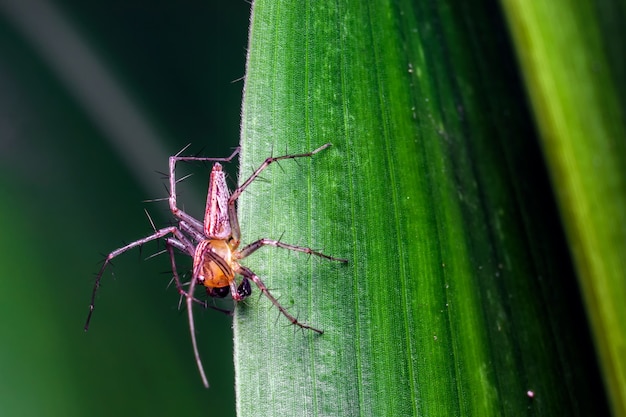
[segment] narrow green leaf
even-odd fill
[[[244,261],[298,318],[325,331],[323,335],[297,331],[261,296],[238,307],[235,322],[235,350],[237,409],[240,416],[295,415],[447,416],[454,415],[587,415],[604,408],[604,399],[586,384],[598,384],[578,300],[536,144],[499,11],[494,6],[398,1],[361,2],[356,0],[300,2],[258,0],[253,7],[243,112],[241,180],[248,176],[268,155],[310,151],[329,141],[333,146],[312,158],[273,166],[240,197],[239,208],[244,244],[266,236],[313,248],[350,260],[348,266],[273,248],[261,250]]]
[[[624,122],[624,60],[622,40],[626,34],[623,24],[626,13],[623,2],[573,2],[566,1],[534,2],[506,0],[504,4],[511,26],[537,121],[541,130],[544,149],[582,287],[613,409],[615,415],[626,416],[626,310],[623,305],[626,298],[626,169],[626,126]]]

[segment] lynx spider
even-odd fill
[[[228,188],[222,166],[219,162],[229,162],[240,152],[238,147],[228,158],[185,157],[180,155],[186,148],[169,158],[169,208],[178,225],[157,229],[153,225],[154,233],[117,249],[107,255],[100,270],[96,276],[88,315],[84,328],[87,332],[95,305],[95,299],[104,271],[114,258],[129,250],[154,240],[165,239],[167,252],[170,258],[174,283],[180,295],[185,298],[191,337],[195,360],[204,386],[208,388],[209,384],[202,364],[196,340],[192,306],[194,302],[207,306],[206,303],[194,297],[195,285],[203,285],[210,297],[225,297],[230,292],[232,299],[236,302],[243,300],[251,294],[250,279],[254,282],[260,290],[292,324],[322,334],[323,331],[300,321],[286,310],[271,293],[260,278],[252,271],[238,262],[264,246],[271,246],[308,254],[347,264],[347,260],[326,255],[306,247],[287,244],[277,240],[262,238],[237,250],[240,243],[240,230],[235,203],[242,193],[270,164],[281,160],[311,157],[332,145],[328,143],[308,153],[286,155],[277,157],[269,157],[252,173],[250,177],[231,193]],[[214,162],[210,175],[204,221],[203,223],[177,207],[175,167],[177,162]],[[192,277],[186,292],[177,271],[174,248],[193,259]],[[237,283],[236,274],[243,278]]]

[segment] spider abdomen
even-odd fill
[[[219,288],[228,287],[235,279],[235,272],[232,267],[232,250],[224,240],[206,240],[199,243],[196,248],[194,259],[194,277],[207,288]]]

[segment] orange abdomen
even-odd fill
[[[200,281],[206,288],[217,288],[228,287],[235,278],[235,273],[231,266],[232,260],[232,250],[224,240],[206,240],[199,243],[196,248],[194,259],[194,277]]]

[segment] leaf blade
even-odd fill
[[[274,324],[275,312],[266,315],[262,301],[239,311],[235,322],[238,411],[241,415],[518,415],[522,412],[545,414],[589,409],[594,399],[579,383],[574,365],[582,353],[567,346],[578,340],[569,327],[552,318],[544,325],[542,314],[568,312],[571,306],[556,299],[549,285],[562,290],[564,283],[556,278],[568,270],[550,260],[559,241],[543,234],[537,209],[525,201],[541,180],[540,176],[514,181],[512,173],[524,164],[518,158],[538,158],[537,149],[523,146],[528,123],[524,110],[506,111],[520,98],[514,89],[497,92],[511,80],[511,71],[488,72],[481,59],[499,63],[501,47],[484,41],[474,27],[498,29],[484,9],[433,7],[421,2],[347,2],[297,4],[256,2],[253,18],[242,126],[243,172],[249,172],[272,148],[295,152],[307,151],[326,141],[334,142],[331,149],[297,166],[286,166],[241,200],[242,228],[254,238],[286,232],[285,239],[303,239],[292,243],[319,246],[329,254],[348,257],[352,263],[344,268],[312,260],[303,274],[301,260],[274,252],[248,264],[269,280],[279,279],[281,290],[306,311],[306,319],[327,331],[320,337],[294,335]],[[525,394],[530,388],[541,394],[541,401],[534,401]],[[531,241],[545,238],[547,253]],[[261,345],[265,355],[250,355],[250,350]],[[579,374],[593,378],[593,372],[584,367]],[[559,376],[565,370],[571,375],[563,382]],[[464,13],[475,19],[467,26]],[[580,405],[571,399],[580,393]]]

